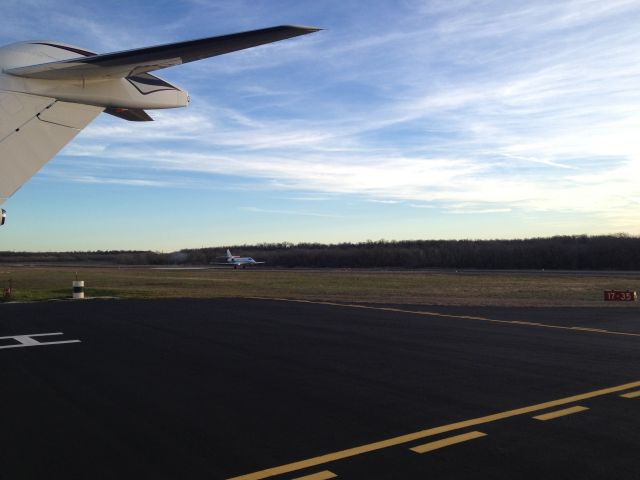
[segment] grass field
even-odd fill
[[[89,268],[57,267],[35,267],[0,265],[0,287],[5,288],[11,278],[13,287],[11,301],[34,301],[71,298],[71,282],[77,277],[85,282],[85,296],[90,297],[148,298],[182,297],[186,298],[245,297],[249,296],[351,302],[445,305],[546,306],[600,306],[637,307],[639,302],[603,302],[603,290],[611,289],[640,290],[640,276],[608,274],[500,273],[409,271],[333,270],[286,270],[246,269],[174,270],[122,267]]]

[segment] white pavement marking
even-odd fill
[[[51,333],[46,333],[23,335],[5,336],[0,338],[0,340],[12,339],[18,342],[17,344],[7,345],[0,346],[0,349],[16,348],[25,347],[39,346],[74,343],[80,343],[81,341],[76,339],[70,340],[47,342],[41,342],[33,338],[34,337],[60,335],[64,332],[53,332]]]

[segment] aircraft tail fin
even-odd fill
[[[233,258],[233,255],[231,253],[229,249],[227,249],[226,253],[226,257],[229,259]]]

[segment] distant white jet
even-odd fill
[[[232,265],[236,269],[239,267],[244,268],[247,266],[254,265],[267,263],[265,262],[256,262],[253,258],[249,257],[244,257],[236,256],[232,255],[229,249],[227,249],[226,254],[226,262],[213,263],[219,265]]]
[[[153,71],[314,32],[320,29],[301,26],[279,26],[269,28],[157,46],[104,54],[99,54],[59,42],[45,41],[20,42],[0,48],[0,205],[6,200],[85,127],[102,112],[131,121],[148,121],[153,120],[144,110],[183,107],[189,103],[188,92],[149,73]],[[1,209],[0,224],[4,223],[6,213]]]

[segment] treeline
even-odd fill
[[[45,263],[139,265],[205,265],[224,261],[224,253],[228,247],[234,254],[253,257],[274,267],[393,268],[523,269],[533,269],[640,270],[640,237],[624,235],[600,236],[583,236],[562,236],[516,240],[453,240],[369,241],[361,243],[345,243],[328,245],[316,243],[282,243],[226,246],[215,248],[187,249],[170,253],[140,251],[48,252],[44,253],[22,252],[0,252],[0,263]]]
[[[252,257],[273,267],[354,268],[435,268],[480,269],[633,270],[640,270],[640,237],[624,235],[596,236],[581,235],[515,240],[453,240],[369,241],[361,243],[345,243],[328,245],[316,243],[281,243],[225,246],[214,248],[188,249],[170,253],[143,251],[113,251],[40,253],[20,252],[0,252],[0,263],[74,263],[128,265],[207,265],[223,261],[227,247],[236,255]]]
[[[0,251],[0,263],[23,263],[27,264],[40,263],[75,264],[105,264],[128,265],[165,265],[171,263],[168,254],[149,251],[117,251],[90,251],[84,252],[80,251],[66,252],[24,252]]]
[[[294,267],[373,268],[372,267],[490,269],[531,269],[640,270],[640,238],[625,235],[605,236],[564,236],[518,240],[443,240],[383,241],[326,245],[313,243],[245,245],[231,248],[232,252],[264,261],[273,266]],[[221,255],[224,249],[183,250],[189,257],[196,256],[201,263],[214,260],[216,255]]]

